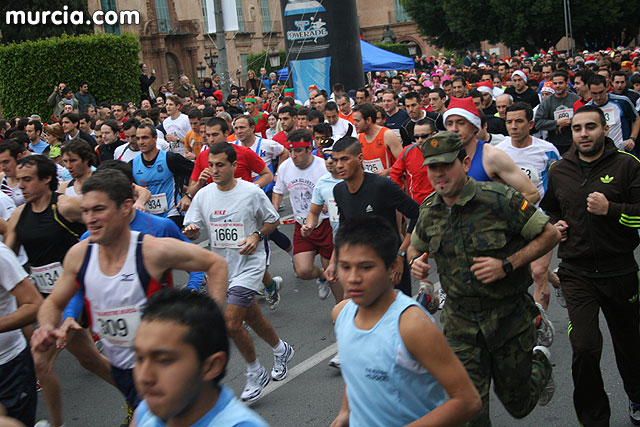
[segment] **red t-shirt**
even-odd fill
[[[266,138],[266,131],[269,127],[268,122],[268,114],[263,112],[256,112],[255,116],[251,116],[254,122],[255,126],[254,131],[256,134],[259,133],[261,134],[263,138]]]
[[[259,174],[266,166],[265,162],[251,149],[243,146],[232,144],[232,145],[236,151],[237,159],[237,167],[233,177],[242,179],[249,182],[253,182],[252,172]],[[198,181],[200,174],[204,169],[209,167],[208,162],[209,149],[203,149],[197,157],[194,166],[190,179],[193,181]],[[208,183],[213,182],[209,178]]]
[[[279,143],[284,146],[286,146],[287,138],[286,132],[282,131],[274,135],[273,140]]]

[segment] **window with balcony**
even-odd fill
[[[112,11],[117,12],[116,0],[100,0],[102,12],[107,12]],[[112,25],[106,24],[103,25],[105,33],[111,34],[120,35],[119,23]]]
[[[271,18],[270,10],[269,5],[269,0],[260,0],[261,11],[262,15],[263,33],[268,33],[273,32],[273,22]]]
[[[157,20],[159,33],[168,33],[172,31],[168,2],[168,0],[155,0]]]
[[[238,19],[238,28],[239,26],[238,32],[241,33],[245,33],[247,32],[243,9],[242,0],[236,0],[236,7]]]
[[[400,1],[401,0],[394,0],[394,6],[395,16],[396,22],[403,22],[411,20],[411,17],[407,14]]]

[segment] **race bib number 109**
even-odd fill
[[[126,306],[124,307],[115,308],[104,310],[92,309],[94,323],[93,327],[101,337],[113,345],[125,347],[131,347],[138,327],[139,326],[141,317],[139,309],[135,306]]]

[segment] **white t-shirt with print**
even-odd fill
[[[163,127],[167,135],[172,135],[176,136],[182,140],[180,143],[176,142],[169,142],[170,147],[169,151],[179,154],[184,156],[186,149],[185,150],[184,140],[187,133],[192,129],[187,115],[181,113],[176,119],[172,119],[169,115],[163,122]]]
[[[0,318],[17,311],[17,302],[11,291],[28,276],[26,272],[20,264],[12,250],[2,243],[0,243],[0,264],[2,267],[0,270]],[[0,333],[0,365],[5,364],[12,360],[26,348],[26,341],[23,336],[21,330],[15,330]]]

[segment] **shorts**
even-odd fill
[[[8,416],[17,419],[27,426],[32,426],[35,422],[37,401],[36,380],[32,356],[28,345],[27,347],[13,359],[3,365],[0,365],[0,403],[6,408]]]
[[[233,286],[228,290],[227,297],[227,304],[229,304],[244,307],[250,307],[255,304],[255,296],[257,292],[251,289],[241,286]]]
[[[122,369],[111,365],[111,374],[117,388],[124,396],[128,404],[133,407],[133,409],[137,408],[141,400],[136,390],[133,377],[133,369]]]
[[[320,225],[307,237],[303,237],[301,233],[301,227],[299,223],[295,222],[295,229],[293,239],[293,251],[294,255],[299,253],[308,252],[316,252],[326,259],[330,259],[333,251],[333,232],[329,219],[324,219]]]

